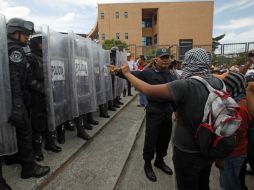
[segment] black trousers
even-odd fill
[[[34,160],[32,144],[32,128],[29,121],[27,112],[25,110],[25,113],[23,117],[25,125],[19,125],[15,126],[16,128],[16,133],[18,149],[18,153],[16,153],[10,156],[7,156],[6,159],[12,159],[21,161],[22,169],[24,170],[28,170],[28,171],[33,168],[35,163]]]
[[[37,138],[39,136],[43,136],[46,132],[48,127],[47,126],[47,118],[46,103],[41,103],[45,101],[44,99],[38,99],[38,102],[34,102],[30,109],[30,117],[32,128],[32,130],[33,138]]]
[[[187,153],[180,150],[176,147],[174,147],[173,150],[173,160],[176,177],[177,182],[178,190],[209,190],[209,179],[213,162],[214,161],[204,158],[201,154],[197,153]]]
[[[148,111],[146,111],[146,124],[145,139],[143,151],[143,158],[145,161],[149,161],[153,160],[154,156],[155,152],[156,153],[156,157],[161,159],[167,155],[167,151],[169,143],[171,138],[172,126],[172,120],[171,118],[172,112],[156,113]]]
[[[130,84],[129,80],[127,80],[127,89],[128,95],[131,95],[131,82]]]
[[[1,190],[4,189],[5,183],[5,181],[3,177],[2,170],[2,160],[0,156],[0,188]]]

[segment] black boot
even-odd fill
[[[0,190],[12,190],[12,189],[5,181],[1,180],[0,181]]]
[[[126,97],[127,90],[125,88],[123,91],[123,97]]]
[[[8,185],[3,177],[2,170],[2,159],[0,156],[0,190],[12,190],[10,186]]]
[[[117,108],[121,108],[120,107],[117,103],[117,100],[115,98],[113,101],[113,107]]]
[[[164,158],[156,158],[155,163],[154,161],[154,166],[161,169],[163,172],[169,175],[172,175],[173,173],[172,169],[167,165],[166,164],[163,159]]]
[[[6,165],[21,164],[22,163],[20,155],[18,153],[14,153],[16,154],[8,155],[4,156],[4,158]]]
[[[65,129],[70,131],[74,131],[76,127],[74,122],[72,120],[68,122],[66,122]]]
[[[105,118],[109,118],[110,117],[107,112],[107,108],[105,104],[101,104],[100,106],[99,104],[99,109],[100,115],[98,116]]]
[[[46,135],[45,142],[45,150],[51,151],[57,153],[62,151],[62,148],[58,146],[55,144],[56,138],[56,131],[48,131]]]
[[[87,120],[87,114],[84,114],[83,117],[83,122],[82,126],[86,129],[88,130],[92,130],[94,128],[90,125],[89,124]]]
[[[63,125],[57,126],[56,132],[57,130],[57,140],[59,144],[64,144],[65,142],[65,124],[61,124]]]
[[[108,102],[108,110],[112,111],[116,111],[116,110],[113,106],[113,101],[111,100],[109,101]]]
[[[77,130],[77,136],[83,139],[88,140],[91,138],[86,132],[83,125],[82,117],[79,117],[75,119],[76,126]]]
[[[31,177],[35,177],[38,178],[42,177],[46,175],[50,172],[50,167],[48,166],[43,166],[36,164],[38,163],[34,163],[31,165],[32,164],[26,165],[22,164],[21,178],[26,179]]]
[[[144,166],[144,170],[147,177],[147,178],[153,182],[155,182],[157,180],[156,176],[154,172],[150,161],[146,161]]]
[[[94,120],[93,115],[93,114],[94,113],[91,112],[87,113],[87,122],[90,124],[94,125],[98,125],[100,123],[98,121]]]
[[[34,157],[36,161],[40,161],[44,160],[44,157],[42,151],[42,136],[40,135],[33,137],[33,143]]]
[[[120,101],[120,97],[119,95],[116,99],[116,103],[120,105],[123,105],[124,103]]]

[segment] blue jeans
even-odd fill
[[[244,155],[240,156],[230,156],[226,158],[225,157],[225,162],[224,169],[220,169],[220,184],[221,190],[241,190],[241,186],[239,178],[240,171],[243,163],[246,157],[247,156]]]
[[[140,105],[145,106],[146,106],[148,102],[146,97],[143,93],[139,92],[139,101]]]

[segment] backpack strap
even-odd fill
[[[199,76],[191,76],[193,77],[189,77],[195,79],[203,83],[209,91],[209,92],[213,92],[217,90],[213,88],[206,80]],[[222,83],[223,87],[221,91],[220,89],[220,91],[226,92],[226,88],[224,82],[222,80],[218,78]]]

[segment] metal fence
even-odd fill
[[[127,50],[131,53],[133,58],[137,59],[140,55],[144,55],[149,59],[150,59],[154,57],[157,49],[161,48],[165,48],[169,49],[173,58],[178,60],[182,60],[184,56],[185,53],[189,50],[197,47],[206,49],[207,51],[212,53],[213,60],[213,64],[228,64],[232,65],[239,64],[243,64],[245,63],[247,58],[247,54],[250,50],[254,50],[254,42],[251,42],[247,43],[234,43],[222,44],[218,45],[214,50],[212,46],[213,45],[199,45],[179,46],[178,44],[168,45],[145,46],[138,46],[134,44],[128,45]],[[120,50],[125,48],[123,47],[119,47]],[[106,48],[110,50],[110,47]]]
[[[254,42],[251,42],[247,43],[239,43],[221,44],[217,46],[213,51],[213,49],[212,45],[200,45],[184,46],[180,46],[176,44],[172,45],[167,45],[145,46],[138,46],[134,44],[128,46],[129,50],[134,57],[138,59],[139,55],[144,55],[148,57],[148,59],[154,57],[157,49],[162,48],[168,48],[170,51],[173,58],[178,60],[182,60],[185,53],[186,52],[191,49],[196,47],[203,48],[212,53],[213,55],[213,64],[241,64],[245,63],[247,56],[246,56],[249,51],[254,49]]]
[[[154,57],[157,49],[161,48],[165,48],[169,49],[173,58],[178,60],[182,60],[183,57],[186,52],[191,49],[195,47],[201,47],[205,49],[210,52],[212,51],[212,46],[210,45],[200,45],[184,46],[180,46],[176,44],[172,44],[174,45],[165,45],[147,46],[133,46],[132,44],[132,48],[129,48],[133,51],[129,51],[134,55],[136,55],[133,57],[137,57],[140,55],[144,55],[149,58],[150,58]]]

